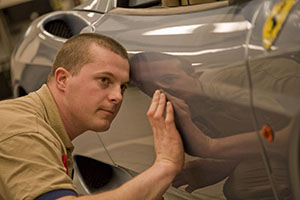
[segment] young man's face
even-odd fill
[[[110,51],[95,45],[91,45],[90,52],[90,57],[93,61],[83,66],[79,73],[69,78],[67,83],[65,103],[67,111],[70,115],[71,122],[76,124],[75,126],[83,130],[104,131],[109,128],[112,121],[119,111],[123,98],[123,93],[124,93],[129,81],[129,65],[127,60],[116,54]]]

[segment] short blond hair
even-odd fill
[[[92,59],[90,55],[90,46],[95,43],[97,46],[102,47],[115,53],[125,59],[129,59],[126,49],[119,43],[115,40],[107,36],[101,34],[95,33],[83,33],[78,35],[74,36],[65,42],[59,50],[54,61],[51,71],[48,77],[48,82],[55,74],[55,72],[58,67],[62,67],[69,71],[73,76],[80,72],[81,68],[86,64],[92,62]]]

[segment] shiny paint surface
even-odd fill
[[[71,11],[51,13],[41,17],[32,23],[14,51],[12,58],[12,74],[15,87],[14,94],[19,97],[17,86],[22,86],[27,93],[36,90],[45,81],[57,50],[66,39],[52,35],[43,28],[43,23],[56,18],[69,16],[74,27],[78,19],[83,25],[78,27],[78,32],[95,32],[105,34],[115,39],[125,46],[131,56],[144,52],[158,52],[187,60],[194,69],[194,75],[201,84],[201,91],[186,82],[177,84],[171,79],[165,78],[160,81],[159,87],[171,95],[184,99],[189,106],[193,122],[206,136],[224,144],[232,144],[224,149],[215,148],[217,153],[206,151],[207,144],[193,143],[187,139],[185,145],[197,153],[186,154],[186,166],[196,160],[201,165],[194,171],[190,171],[195,190],[190,194],[184,190],[187,185],[170,189],[169,198],[190,199],[239,199],[274,199],[297,198],[297,184],[299,180],[296,175],[299,171],[299,150],[298,143],[294,141],[299,132],[300,70],[300,6],[298,1],[291,11],[271,50],[265,50],[262,43],[262,32],[264,23],[277,1],[265,0],[266,1],[253,0],[248,3],[205,11],[174,15],[161,15],[143,16],[110,14],[110,9],[114,9],[116,1],[89,1]],[[155,158],[151,128],[146,117],[146,112],[151,98],[133,84],[126,92],[120,112],[109,130],[103,133],[87,132],[74,141],[76,147],[74,154],[83,155],[113,165],[117,165],[138,173],[151,166]],[[169,67],[175,65],[158,60],[153,66],[153,71],[147,71],[148,76],[159,77],[159,72],[168,71],[174,77],[174,71]],[[271,143],[260,134],[261,128],[267,124],[274,130],[274,139]],[[179,122],[178,126],[182,129],[183,139],[189,135],[188,128]],[[216,179],[205,186],[201,186],[201,179]],[[188,172],[180,177],[189,180]],[[151,63],[152,57],[148,55],[146,61]],[[142,73],[137,73],[135,79],[142,77]],[[223,160],[235,163],[232,167]]]

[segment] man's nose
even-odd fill
[[[122,90],[120,86],[117,86],[113,88],[112,89],[109,95],[109,99],[111,102],[116,104],[121,102],[123,98],[123,95]]]

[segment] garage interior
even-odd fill
[[[38,17],[46,13],[56,10],[67,10],[83,2],[85,0],[0,0],[0,62],[0,101],[12,97],[12,92],[10,74],[10,57],[13,50],[18,41],[31,22]]]

